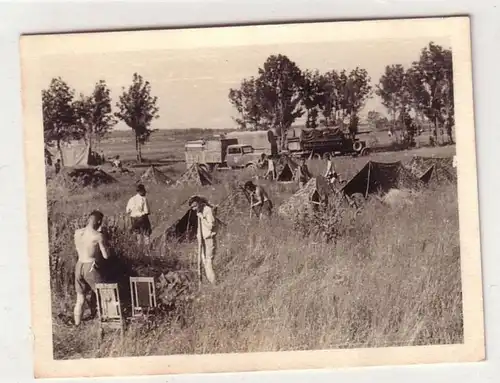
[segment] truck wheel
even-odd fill
[[[321,160],[321,155],[319,154],[314,154],[313,157],[313,159],[320,160]]]
[[[256,171],[257,168],[255,164],[251,163],[249,165],[248,163],[245,167],[245,168],[250,170],[252,171]]]
[[[370,154],[370,149],[368,148],[363,148],[361,152],[361,156],[366,156]]]
[[[361,142],[357,142],[359,141],[355,142],[354,142],[353,146],[353,150],[357,152],[358,152],[362,149],[362,145]]]

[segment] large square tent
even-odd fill
[[[341,190],[346,196],[350,197],[355,194],[360,194],[367,198],[369,194],[382,193],[386,193],[391,189],[411,189],[423,187],[424,183],[403,166],[401,162],[384,163],[368,161],[365,166],[344,185]]]
[[[64,167],[85,167],[99,164],[92,154],[91,146],[89,144],[82,141],[78,141],[74,140],[67,143],[61,143],[60,150],[54,147],[45,147],[45,155],[47,163],[55,163],[57,159],[60,159]]]

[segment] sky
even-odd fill
[[[420,52],[431,40],[447,48],[451,47],[449,40],[444,36],[412,38],[371,39],[367,37],[361,40],[327,41],[234,46],[204,47],[189,49],[156,49],[84,53],[51,54],[44,57],[40,68],[41,82],[46,89],[53,77],[60,76],[78,93],[90,94],[96,82],[103,78],[110,88],[114,106],[123,88],[131,84],[133,72],[137,72],[151,83],[152,95],[157,96],[160,117],[151,124],[153,129],[179,129],[194,128],[235,129],[236,125],[232,119],[236,112],[227,97],[230,87],[238,87],[242,79],[257,75],[258,68],[262,66],[268,56],[272,54],[285,54],[303,70],[308,69],[324,72],[330,70],[353,69],[357,66],[366,69],[372,80],[372,86],[376,84],[383,73],[386,65],[401,64],[407,67],[419,57]],[[365,116],[370,109],[386,113],[378,97],[374,95],[367,103],[360,116]],[[118,123],[117,129],[128,128],[122,123]]]

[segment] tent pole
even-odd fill
[[[369,162],[368,165],[368,170],[367,185],[365,193],[365,199],[367,198],[369,190],[370,180],[371,166],[371,162]]]

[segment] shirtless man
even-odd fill
[[[103,215],[100,211],[93,211],[89,216],[86,227],[75,230],[74,239],[75,245],[78,255],[78,260],[75,269],[75,286],[77,295],[74,310],[74,321],[76,326],[80,325],[85,299],[85,295],[91,290],[92,295],[90,303],[90,307],[93,317],[95,314],[96,304],[95,287],[96,283],[100,283],[102,277],[96,268],[96,261],[100,253],[104,259],[108,259],[109,255],[108,250],[105,245],[104,237],[102,233],[98,231],[102,225]]]
[[[266,191],[260,186],[255,185],[252,181],[247,181],[244,186],[244,190],[245,189],[250,193],[251,199],[251,210],[255,207],[259,208],[258,214],[259,220],[262,215],[262,210],[264,210],[268,216],[271,216],[273,207],[273,205]]]

